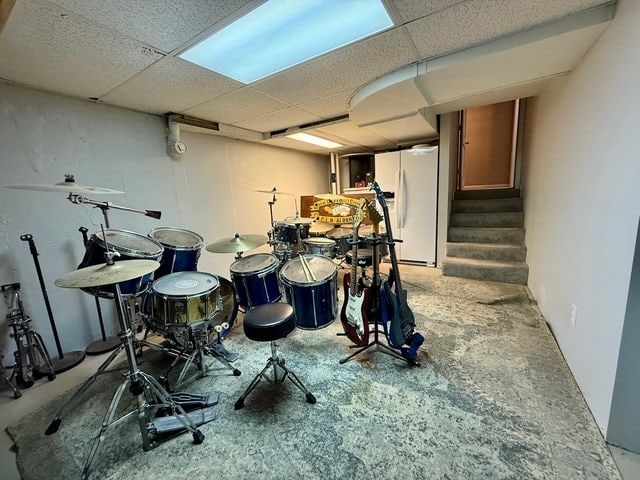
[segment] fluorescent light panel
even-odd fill
[[[296,140],[330,149],[342,147],[343,145],[326,139],[305,133],[296,133],[285,136],[287,137]]]
[[[268,0],[268,1],[214,34],[180,54],[181,58],[246,84],[251,83],[392,27],[394,23],[380,0]]]

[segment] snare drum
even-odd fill
[[[349,242],[352,240],[353,230],[352,228],[344,227],[337,227],[327,233],[326,236],[336,242],[336,258],[344,258],[347,252],[351,249],[351,245]]]
[[[304,248],[305,253],[313,254],[322,255],[329,258],[335,258],[335,254],[336,242],[332,239],[321,237],[310,237],[302,241]]]
[[[165,276],[153,282],[151,289],[151,316],[158,328],[166,332],[176,328],[192,327],[211,320],[222,308],[218,280],[214,275],[203,272],[177,272]]]
[[[158,227],[149,232],[148,236],[162,245],[164,250],[160,261],[161,265],[154,275],[156,279],[168,274],[176,272],[189,271],[196,271],[201,249],[204,243],[204,239],[198,234],[189,230],[172,227]]]
[[[104,233],[110,249],[118,252],[120,256],[113,258],[117,261],[137,259],[159,260],[163,252],[163,246],[154,240],[139,234],[129,231],[113,229],[105,229]],[[107,263],[104,254],[106,250],[102,231],[92,235],[86,245],[86,251],[82,261],[78,268]],[[151,283],[153,274],[151,273],[139,278],[120,283],[121,294],[128,296],[137,296],[145,292]],[[114,288],[110,285],[83,289],[87,293],[105,298],[114,298]]]
[[[302,329],[318,329],[328,326],[336,318],[337,310],[337,268],[331,259],[318,255],[304,255],[315,280],[308,279],[302,266],[300,257],[296,257],[285,264],[280,273],[280,277],[283,284],[286,299],[292,306],[295,313],[297,326]]]
[[[258,253],[241,258],[233,263],[230,267],[231,278],[237,291],[239,305],[246,309],[264,304],[277,302],[281,298],[281,294],[278,281],[278,275],[277,271],[279,263],[277,257],[272,254],[264,253]]]

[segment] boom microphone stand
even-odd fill
[[[62,348],[52,310],[43,276],[38,258],[39,254],[36,247],[32,234],[23,234],[20,239],[29,243],[30,252],[33,258],[36,270],[43,296],[58,354],[58,357],[51,359],[52,366],[55,373],[61,373],[74,367],[83,361],[85,357],[85,353],[81,351],[74,351],[63,353]]]

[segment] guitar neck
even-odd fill
[[[396,292],[402,292],[402,287],[398,267],[397,255],[395,249],[395,243],[393,240],[393,235],[389,213],[388,207],[385,202],[382,206],[385,219],[385,224],[387,236],[387,240],[389,241],[389,252],[394,275],[394,280],[396,287]]]
[[[350,292],[351,296],[355,296],[357,293],[357,266],[358,244],[358,229],[357,227],[353,229],[352,242],[352,250],[353,252],[351,269],[350,288]]]

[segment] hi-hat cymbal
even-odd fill
[[[236,234],[235,236],[223,238],[212,243],[206,246],[206,250],[212,253],[234,253],[248,251],[263,245],[268,242],[268,237],[263,235],[251,234]]]
[[[66,288],[82,288],[95,287],[114,284],[141,277],[158,269],[160,265],[159,262],[152,260],[124,260],[117,261],[111,265],[105,264],[100,264],[87,267],[68,273],[54,282],[56,286]]]
[[[346,197],[342,195],[341,195],[329,193],[325,194],[314,194],[314,197],[319,199],[337,201],[344,200]]]
[[[89,186],[77,183],[72,175],[65,176],[65,181],[54,184],[29,184],[5,186],[8,188],[14,189],[36,191],[55,192],[71,194],[84,195],[109,194],[123,194],[126,192],[106,188]]]
[[[295,196],[293,193],[285,192],[278,190],[274,187],[274,188],[270,190],[266,190],[260,189],[254,190],[254,192],[271,194],[289,196]]]
[[[322,222],[316,222],[314,221],[311,225],[309,232],[311,234],[322,234],[327,232],[333,229],[335,226],[331,224]]]
[[[293,217],[288,217],[286,218],[281,222],[287,225],[294,226],[298,224],[307,225],[308,225],[314,222],[313,218],[295,216]]]

